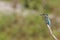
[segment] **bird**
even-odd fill
[[[52,30],[51,27],[51,21],[49,17],[48,18],[48,14],[41,14],[39,15],[43,16],[48,28],[52,37],[56,40],[58,40],[58,38],[54,35]]]
[[[51,26],[51,21],[49,17],[48,18],[48,14],[41,14],[44,18],[45,23],[50,26]]]

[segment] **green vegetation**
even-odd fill
[[[16,16],[12,15],[5,15],[1,13],[0,16],[0,40],[54,40],[52,36],[51,36],[47,27],[44,21],[40,15],[38,14],[43,13],[48,13],[48,14],[52,12],[53,8],[54,7],[58,6],[56,7],[59,7],[59,5],[57,6],[58,2],[55,6],[55,3],[58,1],[56,0],[49,0],[48,3],[49,4],[46,4],[43,8],[42,4],[42,0],[28,0],[28,3],[26,3],[30,6],[29,7],[28,9],[32,10],[36,10],[39,12],[34,14],[35,15],[30,14],[32,15],[26,15],[28,16],[24,17],[19,16],[19,20],[18,17],[16,20]],[[52,26],[53,32],[58,38],[59,33],[55,30],[57,29],[53,29],[53,27]],[[19,0],[20,3],[24,5],[25,5],[25,0]],[[9,2],[13,0],[3,0]],[[53,6],[52,7],[52,5],[53,5]],[[52,8],[52,9],[51,10],[51,8]],[[41,13],[41,11],[42,11],[42,12]]]
[[[48,40],[49,38],[51,38],[50,40],[51,40],[52,38],[50,37],[48,29],[47,29],[46,25],[44,24],[44,21],[42,21],[42,18],[39,15],[31,15],[31,16],[28,16],[26,18],[24,18],[21,24],[15,23],[15,21],[16,19],[14,19],[15,17],[14,16],[6,16],[6,15],[3,15],[0,17],[0,40],[12,40],[12,39],[16,39],[19,40],[20,39],[20,40],[23,39],[23,40],[33,40],[36,39],[36,40],[44,40],[44,39]],[[25,37],[27,37],[25,38]],[[19,38],[18,38],[19,37]],[[27,38],[27,39],[26,38]],[[43,38],[43,39],[42,39]]]

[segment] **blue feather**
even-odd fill
[[[48,24],[50,26],[51,26],[51,22],[49,18],[47,17],[45,17],[45,21],[47,25]]]

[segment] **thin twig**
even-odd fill
[[[48,29],[49,29],[50,33],[55,40],[59,40],[58,39],[53,33],[49,25],[47,25]]]

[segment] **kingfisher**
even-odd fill
[[[51,27],[51,22],[49,16],[48,18],[48,14],[41,14],[41,16],[43,16],[48,28],[50,32],[50,33],[55,40],[59,40],[58,39],[53,33]]]
[[[51,21],[49,17],[48,18],[48,14],[40,14],[44,17],[45,23],[50,26],[51,26]]]

